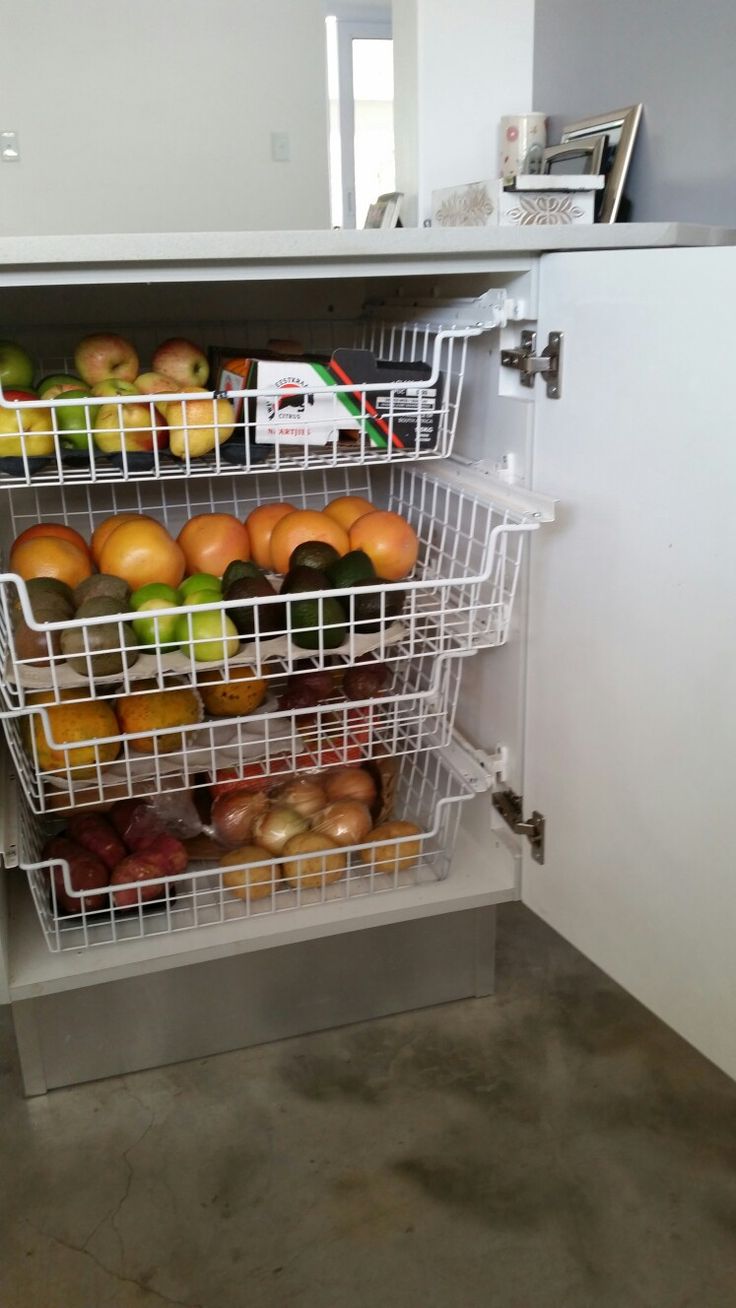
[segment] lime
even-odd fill
[[[174,641],[176,627],[179,615],[176,604],[168,601],[156,598],[152,598],[145,601],[137,607],[139,615],[132,623],[133,629],[140,644],[157,646],[164,650],[171,647]],[[157,618],[139,616],[147,610],[172,609],[171,615],[166,614]]]
[[[290,628],[293,642],[301,648],[310,649],[334,649],[344,642],[347,632],[343,608],[336,599],[326,595],[323,599],[297,600],[290,602]]]
[[[132,610],[137,610],[150,600],[161,600],[166,602],[161,607],[179,603],[177,592],[171,587],[163,583],[150,583],[135,591],[130,598],[130,606]]]
[[[291,554],[289,560],[289,571],[299,566],[325,571],[341,557],[336,549],[328,543],[321,541],[305,541],[298,545]]]
[[[372,562],[368,555],[362,550],[352,550],[329,566],[327,570],[327,575],[335,588],[347,588],[369,579],[376,579],[376,573]]]
[[[210,588],[204,588],[189,593],[183,602],[188,606],[213,604],[221,602],[223,597],[220,591]]]
[[[212,574],[204,573],[197,573],[186,578],[179,587],[179,593],[182,603],[191,603],[190,596],[197,592],[205,590],[214,590],[220,593],[222,589],[220,580]]]
[[[238,653],[240,641],[236,628],[230,619],[221,611],[214,610],[188,615],[183,613],[176,619],[175,638],[183,653],[197,661],[223,662],[226,656],[232,658]]]

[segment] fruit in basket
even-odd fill
[[[146,847],[144,853],[145,859],[156,864],[160,869],[162,874],[169,876],[182,874],[188,866],[189,858],[186,848],[182,841],[167,832],[163,832],[155,837]]]
[[[315,702],[319,703],[332,697],[338,688],[339,682],[339,670],[330,668],[315,668],[310,660],[301,660],[294,664],[294,674],[289,679],[286,689],[293,689],[300,686],[307,686],[316,697]]]
[[[154,407],[153,420],[148,404],[135,402],[123,405],[116,403],[103,404],[93,416],[93,437],[96,447],[106,454],[117,454],[124,450],[128,452],[148,452],[166,447],[168,435],[164,418]]]
[[[269,861],[264,862],[267,853],[263,848],[253,845],[244,845],[224,855],[219,861],[220,867],[232,869],[224,872],[222,877],[223,885],[232,891],[235,896],[243,900],[264,898],[270,896],[281,880],[281,868]]]
[[[149,690],[155,683],[140,682],[141,691],[119,698],[116,703],[116,711],[121,730],[129,736],[129,748],[136,753],[166,753],[181,749],[183,745],[183,735],[181,730],[172,731],[168,728],[183,728],[197,724],[202,720],[202,703],[197,692],[187,687],[179,687],[162,691]],[[131,733],[158,732],[162,735],[145,735],[134,739]]]
[[[88,547],[83,537],[79,532],[63,523],[49,523],[41,522],[30,527],[21,532],[15,539],[11,548],[11,556],[14,549],[21,544],[40,537],[53,537],[65,540],[75,545],[84,552],[89,553]]]
[[[320,698],[314,689],[309,686],[295,685],[287,688],[279,697],[278,702],[279,711],[288,711],[292,712],[304,709],[316,708],[320,702]],[[296,728],[301,733],[307,724],[312,724],[316,717],[312,715],[308,718],[301,718]]]
[[[200,457],[209,453],[230,438],[235,428],[235,410],[231,402],[225,398],[206,398],[171,402],[166,405],[166,418],[169,428],[169,448],[172,455],[181,459]]]
[[[374,659],[369,659],[358,663],[346,669],[343,678],[343,688],[345,696],[351,700],[363,700],[372,698],[381,694],[386,688],[390,680],[390,670],[386,664]]]
[[[109,819],[128,849],[134,852],[143,852],[164,830],[164,823],[151,803],[135,799],[124,799],[114,804],[109,813]]]
[[[222,600],[222,594],[220,590],[209,589],[206,589],[190,594],[186,602],[188,606],[205,606],[215,604],[219,604]]]
[[[158,616],[139,616],[133,620],[132,627],[139,644],[160,648],[162,652],[175,647],[176,643],[175,636],[179,610],[178,605],[167,600],[153,598],[145,601],[137,606],[138,615],[144,615],[150,611],[156,611]],[[169,611],[161,614],[161,610]]]
[[[358,799],[341,798],[328,803],[313,824],[315,830],[327,835],[339,845],[344,846],[358,845],[365,840],[373,825],[371,814],[367,805]]]
[[[25,455],[29,458],[46,456],[54,452],[53,420],[51,410],[47,408],[22,409],[0,407],[0,458],[9,457],[17,458]],[[35,393],[23,390],[9,389],[4,391],[4,399],[11,402],[15,401],[36,400]]]
[[[96,527],[92,535],[89,548],[95,563],[99,569],[101,551],[110,534],[119,526],[128,521],[139,521],[143,515],[132,512],[125,512],[108,517]],[[156,521],[147,516],[146,521]]]
[[[64,860],[69,865],[69,878],[73,891],[89,892],[77,897],[68,893],[65,887],[62,868],[54,868],[52,874],[54,891],[57,904],[69,913],[90,912],[105,908],[109,902],[107,890],[110,879],[110,871],[104,862],[79,843],[64,836],[57,836],[47,842],[42,851],[42,859],[52,861]]]
[[[109,870],[114,869],[126,856],[127,850],[110,822],[101,815],[81,812],[70,816],[67,823],[67,835],[104,863]]]
[[[264,570],[255,563],[248,560],[233,560],[227,567],[221,579],[221,587],[224,594],[237,581],[244,579],[263,579],[265,575]]]
[[[378,577],[353,583],[352,593],[338,597],[345,615],[353,624],[356,635],[373,634],[392,623],[401,613],[405,605],[406,593],[402,590],[385,590],[379,589],[386,584],[386,579]]]
[[[411,869],[419,859],[421,853],[423,832],[414,822],[399,820],[390,820],[375,827],[368,835],[365,848],[358,851],[360,861],[369,866],[372,871],[390,875]]]
[[[131,627],[125,623],[112,621],[107,623],[91,624],[79,627],[69,627],[61,633],[61,649],[70,668],[80,676],[91,680],[115,676],[136,663],[139,657],[135,635]],[[115,616],[107,611],[102,613],[98,610],[86,613],[88,617]],[[105,601],[97,600],[89,603],[96,606],[105,605]]]
[[[0,340],[0,383],[3,389],[12,388],[26,388],[32,385],[35,368],[32,358],[20,345],[8,340]]]
[[[349,766],[327,771],[321,779],[327,800],[331,802],[342,800],[357,800],[371,809],[375,803],[377,795],[377,788],[372,776],[366,769],[359,766]]]
[[[242,602],[262,598],[274,597],[277,593],[266,577],[262,576],[256,577],[244,577],[232,583],[224,595],[228,615],[241,635],[247,640],[255,639],[256,627],[261,637],[266,638],[284,630],[283,606],[276,604],[253,605]]]
[[[283,518],[295,511],[295,506],[285,502],[277,502],[260,505],[251,512],[246,519],[246,526],[248,530],[252,557],[256,564],[267,570],[271,568],[271,537],[275,526]]]
[[[93,618],[105,616],[115,616],[124,611],[121,601],[112,594],[100,594],[86,600],[76,608],[75,619]]]
[[[180,532],[177,541],[185,555],[187,574],[207,572],[220,579],[231,561],[248,560],[250,553],[250,548],[247,528],[235,516],[225,513],[206,513],[190,518]]]
[[[332,585],[335,589],[349,588],[369,580],[375,580],[376,576],[375,568],[368,555],[362,550],[352,550],[327,568],[327,574]]]
[[[170,338],[161,343],[157,348],[152,358],[152,367],[156,372],[164,374],[180,384],[180,390],[185,391],[191,386],[205,386],[209,375],[209,365],[207,357],[197,345],[185,338]]]
[[[54,536],[39,536],[14,545],[11,551],[9,562],[10,571],[16,573],[27,581],[34,578],[48,577],[63,581],[72,589],[93,572],[89,553],[70,541]]]
[[[311,510],[296,510],[281,518],[273,527],[270,544],[271,564],[273,571],[284,574],[288,572],[292,554],[297,547],[307,541],[318,541],[330,544],[339,556],[346,554],[350,547],[350,542],[347,534],[341,526],[322,512]]]
[[[217,842],[227,848],[234,848],[245,843],[251,839],[256,821],[262,817],[269,809],[269,801],[264,792],[234,791],[216,798],[212,805],[211,814],[212,834]]]
[[[57,630],[46,633],[31,628],[22,617],[14,626],[13,643],[16,660],[31,664],[35,667],[48,667],[61,653],[61,632]],[[34,614],[38,622],[63,621],[65,616],[51,607],[40,610],[38,615]],[[59,604],[64,603],[59,598]]]
[[[306,776],[300,776],[282,784],[275,789],[271,791],[271,798],[278,802],[292,807],[304,817],[309,819],[320,813],[327,803],[325,790],[318,779]]]
[[[223,591],[224,587],[219,578],[212,573],[204,572],[197,572],[186,577],[179,587],[179,596],[181,603],[191,603],[190,596],[205,590],[213,590],[219,594]]]
[[[296,564],[289,569],[281,585],[280,594],[285,595],[303,592],[328,591],[332,588],[325,572],[315,567]]]
[[[87,385],[92,386],[99,382],[112,378],[133,383],[140,369],[138,358],[134,345],[121,336],[110,333],[94,333],[83,338],[76,347],[74,358],[75,367],[78,374]]]
[[[342,879],[346,870],[346,857],[339,845],[327,835],[312,830],[292,837],[284,846],[283,853],[287,857],[283,865],[283,877],[291,887],[304,890],[321,888],[326,884]]]
[[[64,582],[57,578],[47,577],[39,577],[28,580],[26,586],[30,604],[35,616],[37,606],[45,606],[51,596],[63,602],[68,611],[64,616],[71,616],[75,608],[75,592]]]
[[[134,591],[130,597],[130,609],[136,611],[151,600],[161,600],[168,604],[177,604],[179,600],[179,592],[172,587],[161,583],[150,583]]]
[[[388,511],[374,511],[359,518],[350,529],[350,548],[364,551],[369,557],[379,575],[386,580],[393,581],[401,580],[409,575],[417,562],[419,542],[413,527],[399,514]]]
[[[101,573],[95,573],[82,581],[75,589],[73,593],[74,603],[77,609],[90,600],[102,598],[114,600],[119,606],[116,611],[121,612],[127,611],[129,607],[133,607],[130,589],[127,583],[121,578],[113,575]]]
[[[163,583],[176,589],[183,579],[186,563],[183,551],[161,524],[148,517],[137,515],[131,519],[122,522],[109,532],[99,553],[98,566],[101,571],[122,577],[134,591],[153,582]]]
[[[39,398],[51,400],[67,392],[83,388],[82,378],[69,374],[51,374],[42,379],[37,388]]]
[[[375,506],[370,501],[363,497],[346,495],[335,498],[326,505],[323,512],[332,518],[349,533],[352,526],[360,517],[375,510]]]
[[[212,670],[201,673],[198,677],[197,684],[206,712],[214,716],[244,716],[256,711],[262,705],[267,693],[267,682],[257,676],[250,666],[239,666],[229,670],[229,679],[225,680],[219,670]]]
[[[213,609],[179,616],[175,629],[175,639],[184,655],[198,662],[224,662],[226,658],[233,658],[238,652],[240,645],[240,639],[235,625],[223,611]]]
[[[119,740],[106,738],[119,736],[118,722],[110,705],[105,701],[87,700],[49,705],[43,710],[48,718],[48,737],[44,725],[43,712],[33,714],[33,741],[38,768],[42,772],[66,772],[68,767],[74,780],[96,775],[96,763],[103,765],[116,759],[121,749]]]
[[[77,449],[86,451],[90,450],[89,434],[98,407],[84,403],[65,405],[56,409],[56,421],[62,449]],[[88,396],[88,392],[82,388],[66,390],[62,395],[65,400],[83,400]]]
[[[179,393],[183,389],[171,378],[157,372],[152,371],[141,375],[135,379],[135,388],[139,394],[147,395],[157,395],[163,397],[155,402],[156,407],[165,419],[167,405],[170,401],[166,397],[171,394]]]
[[[130,855],[121,862],[113,872],[110,881],[113,905],[117,910],[138,907],[145,903],[166,898],[166,886],[159,881],[165,875],[157,862],[149,859],[146,853]],[[112,888],[122,886],[126,888]]]
[[[291,838],[306,831],[309,823],[297,810],[290,806],[278,803],[270,805],[254,822],[253,831],[254,842],[273,854],[279,854]]]
[[[310,540],[298,545],[292,553],[289,560],[289,574],[297,567],[304,567],[324,573],[328,572],[331,565],[340,560],[341,556],[335,548],[327,542]]]
[[[300,648],[313,650],[338,648],[345,641],[347,634],[344,611],[339,602],[330,596],[326,595],[320,598],[310,599],[293,599],[289,601],[287,622],[292,642]]]

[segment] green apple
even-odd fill
[[[170,604],[179,604],[179,597],[177,591],[163,583],[150,583],[134,591],[130,599],[130,609],[135,611],[151,600],[164,600],[162,607],[166,607]]]
[[[221,594],[223,589],[220,580],[212,574],[204,573],[198,573],[186,578],[179,587],[179,592],[182,602],[191,602],[188,597],[193,594],[203,590],[213,590]]]
[[[91,389],[91,395],[99,397],[112,397],[126,395],[140,395],[136,387],[130,382],[115,378],[109,378],[95,384]]]
[[[54,374],[43,378],[38,387],[39,397],[50,400],[63,393],[70,390],[83,389],[84,385],[81,378],[68,374]]]
[[[180,616],[177,604],[158,598],[150,598],[137,606],[138,614],[155,610],[170,609],[172,613],[157,617],[136,617],[132,623],[135,634],[141,644],[159,646],[162,650],[171,647],[175,644],[175,633]]]
[[[89,450],[88,430],[94,423],[98,406],[80,404],[56,406],[56,419],[62,447],[68,449]],[[57,397],[65,400],[87,398],[88,392],[81,387],[77,389],[68,389],[58,393]]]
[[[31,386],[35,369],[33,361],[22,347],[8,340],[0,340],[0,379],[3,389],[10,388],[24,389]]]
[[[175,638],[182,652],[198,661],[222,662],[227,657],[232,658],[237,654],[240,642],[239,635],[232,621],[226,617],[221,609],[187,615],[182,613],[176,621]]]

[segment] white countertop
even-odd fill
[[[25,285],[49,281],[150,280],[203,279],[217,273],[225,277],[263,277],[285,275],[305,277],[319,275],[370,275],[380,263],[390,271],[469,270],[510,259],[518,263],[545,252],[716,246],[736,244],[736,230],[681,223],[654,223],[556,227],[359,230],[133,233],[114,234],[0,237],[0,285]]]

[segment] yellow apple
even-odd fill
[[[95,417],[93,434],[96,446],[105,454],[119,453],[123,447],[128,451],[152,451],[156,445],[160,450],[166,446],[166,428],[161,415],[154,411],[154,422],[152,426],[151,414],[148,404],[140,403],[125,404],[109,403],[101,405]]]
[[[135,387],[138,393],[146,395],[164,395],[168,393],[180,393],[183,388],[176,381],[162,373],[152,371],[141,375],[135,380]],[[165,417],[166,413],[166,401],[159,400],[154,403],[158,411]]]
[[[232,403],[224,398],[215,399],[209,398],[170,402],[166,407],[166,418],[169,426],[171,454],[179,458],[198,457],[208,453],[227,440],[232,435],[235,425],[235,413]]]
[[[39,408],[19,409],[0,407],[0,457],[22,457],[24,450],[27,457],[46,456],[54,452],[53,420],[51,410],[45,407]],[[31,400],[37,398],[32,393],[21,391],[7,390],[4,399],[17,401],[27,399]]]

